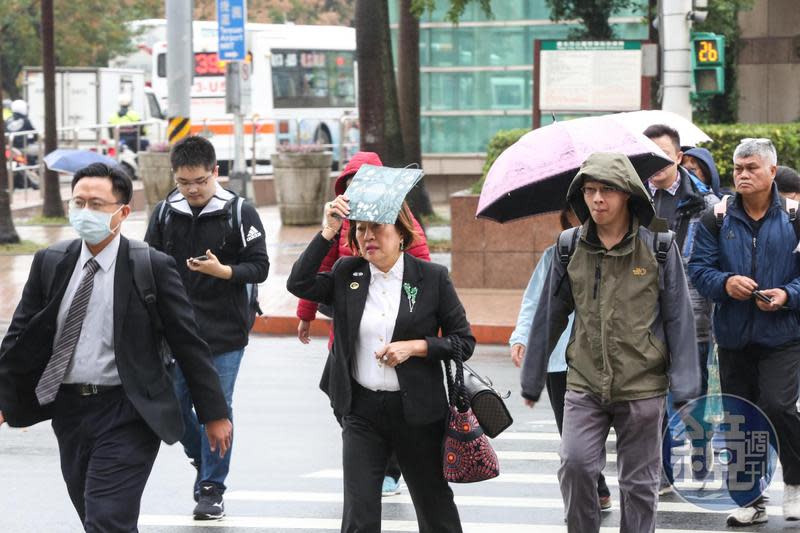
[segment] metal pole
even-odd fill
[[[690,36],[691,21],[688,16],[692,9],[692,0],[660,0],[659,7],[659,31],[662,48],[662,109],[674,112],[690,120],[692,119],[692,106],[690,101],[691,81]]]
[[[39,155],[44,156],[57,148],[56,100],[55,87],[54,18],[53,0],[41,0],[42,63],[43,80],[44,84],[45,136],[45,151]],[[45,174],[45,178],[42,184],[44,190],[43,209],[42,214],[47,217],[64,217],[64,212],[60,189],[60,183],[58,174],[48,169]]]
[[[190,115],[191,106],[190,102],[193,68],[192,14],[193,8],[193,0],[166,0],[167,34],[167,72],[168,94],[168,139],[171,145],[178,142],[189,134],[191,128]]]

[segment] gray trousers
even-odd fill
[[[601,511],[597,494],[597,480],[606,463],[605,444],[610,428],[614,427],[616,434],[617,465],[620,495],[621,522],[620,531],[624,533],[652,533],[655,529],[660,473],[662,422],[665,405],[664,396],[623,402],[602,403],[595,395],[568,390],[565,397],[565,408],[560,452],[561,462],[558,475],[566,512],[568,533],[596,533],[600,529]]]

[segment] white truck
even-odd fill
[[[143,70],[91,67],[57,67],[56,72],[56,128],[84,128],[78,130],[79,140],[88,142],[97,141],[98,135],[96,125],[108,123],[111,117],[119,108],[119,98],[123,93],[131,96],[131,109],[135,111],[145,120],[162,118],[158,104],[152,93],[145,88],[145,74]],[[24,67],[23,72],[24,98],[29,104],[29,117],[36,129],[44,129],[44,85],[41,67]],[[69,141],[74,139],[74,133],[61,130],[59,136],[60,140]],[[108,131],[101,131],[102,138],[108,137]]]

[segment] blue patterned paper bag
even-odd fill
[[[403,201],[408,193],[422,177],[424,173],[421,169],[407,168],[396,168],[368,165],[362,165],[350,184],[345,193],[349,199],[350,213],[348,219],[353,220],[366,221],[387,224],[395,223]]]

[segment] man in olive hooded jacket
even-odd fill
[[[530,407],[538,400],[545,382],[548,358],[567,324],[569,314],[575,311],[575,321],[566,355],[568,368],[559,475],[569,533],[590,533],[600,531],[600,509],[596,491],[596,479],[605,465],[605,443],[611,426],[616,430],[622,532],[633,533],[654,532],[660,470],[662,417],[667,389],[671,390],[676,403],[691,400],[700,394],[700,382],[692,308],[680,254],[673,242],[663,262],[657,261],[654,244],[657,235],[647,228],[655,214],[651,199],[627,156],[621,154],[593,153],[584,163],[569,188],[567,201],[582,223],[578,242],[566,268],[560,260],[553,260],[533,323],[521,375],[522,395]]]

